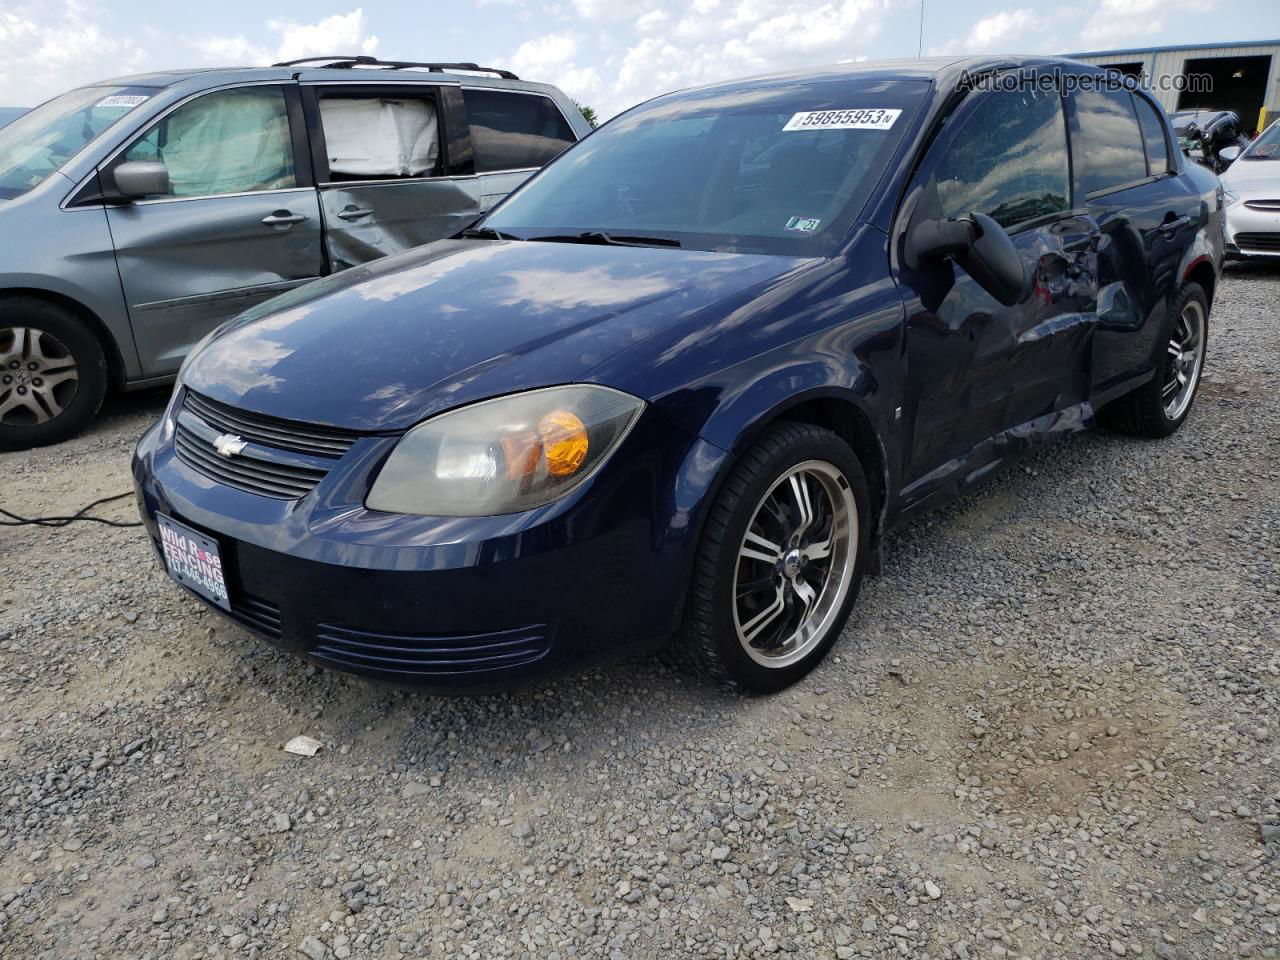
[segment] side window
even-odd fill
[[[492,90],[464,89],[463,96],[468,111],[477,173],[540,167],[553,159],[576,140],[573,131],[559,110],[549,98],[540,95]]]
[[[1038,217],[1068,210],[1070,193],[1065,124],[1061,98],[1055,90],[997,91],[979,94],[982,98],[963,120],[934,171],[945,217],[962,217],[974,212],[986,213],[1006,228]]]
[[[1163,118],[1159,116],[1155,107],[1143,97],[1134,95],[1139,122],[1141,127],[1145,146],[1149,175],[1156,176],[1165,173],[1169,170],[1169,157]]]
[[[171,197],[194,197],[292,188],[297,185],[292,144],[284,94],[280,88],[263,86],[241,88],[212,93],[189,102],[162,118],[125,152],[121,161],[159,161],[169,169]]]
[[[418,178],[439,175],[440,154],[436,102],[429,96],[408,97],[341,95],[328,94],[321,97],[319,105],[328,165],[328,180],[332,182]]]
[[[1087,196],[1144,179],[1147,175],[1146,157],[1131,94],[1126,90],[1081,90],[1076,93],[1076,107],[1080,133],[1072,145],[1079,172],[1078,183]]]

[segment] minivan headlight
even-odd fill
[[[643,409],[644,402],[625,393],[596,385],[568,385],[528,391],[474,404],[434,417],[411,429],[396,445],[374,482],[366,500],[368,509],[387,512],[439,516],[489,516],[521,512],[558,500],[587,480],[626,436]]]

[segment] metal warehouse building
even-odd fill
[[[1144,77],[1155,95],[1168,111],[1196,108],[1232,110],[1239,116],[1246,132],[1263,129],[1267,123],[1280,117],[1280,39],[1228,44],[1141,48],[1068,54],[1071,58],[1101,66],[1111,67],[1127,74]]]

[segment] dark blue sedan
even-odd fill
[[[337,274],[269,302],[219,329],[191,353],[164,418],[141,439],[133,466],[144,519],[169,574],[206,602],[272,643],[339,670],[450,692],[500,687],[541,674],[666,648],[704,676],[749,690],[778,690],[811,670],[841,634],[864,573],[878,568],[885,534],[911,515],[945,502],[1045,440],[1106,421],[1137,435],[1168,436],[1188,417],[1204,361],[1210,310],[1222,260],[1222,194],[1213,175],[1184,161],[1158,103],[1098,69],[1069,61],[989,59],[858,64],[724,84],[661,97],[629,111],[572,148],[463,235]]]

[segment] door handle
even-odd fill
[[[366,208],[360,208],[353,206],[349,206],[337,214],[338,217],[347,221],[353,221],[370,215],[373,213],[372,209]]]
[[[261,219],[263,224],[269,226],[288,226],[305,221],[309,219],[306,215],[294,214],[288,210],[278,210]]]
[[[1184,215],[1175,219],[1167,220],[1158,227],[1160,231],[1167,234],[1175,232],[1191,223],[1191,218]]]

